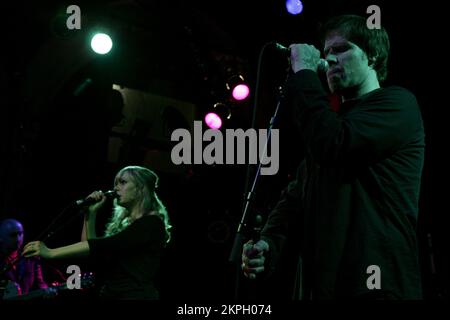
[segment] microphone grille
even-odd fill
[[[325,73],[328,71],[329,67],[329,66],[328,62],[324,59],[320,59],[318,67],[318,72]]]
[[[290,53],[290,49],[276,42],[273,42],[274,45],[276,50],[282,51],[280,52]]]
[[[117,196],[117,194],[115,190],[110,190],[105,192],[104,191],[104,195],[108,197],[112,197],[113,198]]]

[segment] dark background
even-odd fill
[[[423,112],[427,146],[420,207],[419,234],[423,280],[426,299],[437,299],[448,295],[448,240],[443,219],[448,210],[439,207],[446,199],[440,183],[444,182],[445,161],[438,153],[444,144],[437,142],[442,136],[435,106],[446,107],[446,97],[437,90],[439,82],[434,73],[440,66],[438,52],[442,53],[438,13],[444,9],[430,3],[425,8],[403,1],[390,4],[378,1],[304,1],[305,10],[299,17],[286,14],[283,1],[178,1],[84,1],[55,3],[48,1],[3,3],[0,82],[3,93],[1,117],[0,217],[15,217],[24,223],[27,240],[35,239],[67,205],[97,189],[111,190],[115,173],[126,164],[144,165],[143,152],[167,152],[171,146],[169,141],[162,145],[137,135],[126,137],[126,146],[117,162],[108,161],[107,154],[111,128],[122,119],[120,106],[111,102],[111,84],[115,84],[194,103],[198,121],[215,102],[227,101],[226,80],[237,72],[243,74],[253,90],[248,102],[232,104],[233,116],[226,126],[230,128],[250,128],[255,107],[255,128],[266,128],[275,109],[278,89],[286,75],[287,62],[269,46],[263,53],[261,63],[259,104],[254,106],[258,59],[265,44],[274,40],[286,46],[294,42],[309,42],[320,48],[317,35],[319,25],[335,14],[348,13],[366,15],[367,5],[376,4],[381,7],[381,23],[388,30],[391,40],[390,72],[386,85],[395,84],[406,87],[416,95]],[[161,176],[159,194],[169,211],[174,229],[173,239],[164,259],[160,285],[162,297],[179,301],[232,299],[235,287],[234,266],[228,259],[241,215],[247,168],[243,166],[187,166],[175,171],[160,163],[154,169]],[[275,176],[264,176],[259,181],[252,211],[266,215],[295,170],[299,155],[295,148],[294,129],[286,110],[281,110],[278,125],[281,137],[280,172]],[[61,229],[47,242],[50,247],[78,242],[82,222],[80,212],[67,210],[62,222],[56,223]],[[114,38],[114,49],[108,56],[96,56],[87,48],[89,31],[97,25],[107,25]],[[241,278],[241,297],[246,298],[264,295],[282,299],[286,297],[281,286],[255,287]],[[82,30],[72,31],[65,30],[66,9],[69,4],[78,4],[82,14]],[[55,268],[65,271],[65,264],[51,262],[46,267],[46,277],[57,279]],[[78,94],[73,94],[88,77],[93,82]],[[108,213],[99,219],[106,221]]]

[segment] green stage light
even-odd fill
[[[92,37],[91,42],[91,47],[93,51],[99,54],[104,54],[108,53],[111,49],[113,45],[111,38],[107,34],[101,33],[97,33]]]

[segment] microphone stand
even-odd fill
[[[245,192],[247,195],[245,199],[243,214],[237,229],[229,259],[230,262],[235,263],[236,268],[235,287],[234,297],[237,301],[239,294],[239,281],[241,269],[241,253],[244,240],[244,228],[247,227],[247,217],[249,206],[254,194],[257,182],[259,178],[262,165],[262,161],[259,161],[258,166],[251,189],[247,194],[249,175],[250,170],[248,168],[247,175],[246,188]],[[271,137],[272,129],[276,120],[283,95],[281,87],[280,90],[280,94],[274,114],[270,121],[268,132],[268,136],[264,147],[263,156],[264,158],[266,155],[268,143]],[[259,75],[261,67],[261,58],[265,48],[269,45],[273,45],[273,41],[265,44],[259,56],[258,69],[258,74],[256,86],[253,120],[252,126],[255,126],[256,110],[259,85]],[[255,244],[259,239],[259,232],[254,232],[253,233],[253,239]],[[257,223],[261,223],[261,217],[257,215],[256,219]],[[253,230],[257,231],[260,226],[256,226]]]
[[[62,230],[77,219],[80,214],[84,213],[84,206],[92,204],[96,202],[96,201],[90,198],[86,199],[79,200],[72,202],[63,209],[52,221],[45,230],[41,232],[37,238],[38,240],[45,241],[49,239],[56,233]],[[78,213],[72,215],[65,221],[59,226],[55,229],[51,230],[61,218],[66,218],[66,212],[73,209],[78,209]],[[111,190],[104,193],[107,198],[113,197],[117,194]],[[42,237],[45,235],[44,239]]]
[[[67,213],[72,211],[72,209],[76,208],[76,204],[75,203],[71,203],[65,207],[51,222],[37,237],[37,240],[44,241],[48,240],[52,237],[58,232],[65,228],[68,225],[74,221],[80,215],[82,211],[80,209],[77,214],[72,214],[68,219],[55,228],[56,224],[61,222],[61,219],[67,217]]]
[[[237,267],[237,274],[236,279],[240,278],[239,277],[241,252],[243,244],[244,235],[243,230],[247,225],[246,223],[248,211],[256,186],[257,182],[259,178],[262,165],[260,160],[257,171],[255,175],[251,189],[248,193],[245,202],[243,214],[237,229],[232,250],[230,254],[229,261],[236,263]],[[263,155],[266,156],[267,146],[268,142],[271,136],[271,132],[278,112],[281,101],[278,101],[276,109],[273,117],[270,122],[270,126],[268,130],[268,138],[265,145]],[[259,235],[257,232],[253,232],[253,238],[255,244],[259,239]],[[235,299],[238,295],[238,285],[236,282],[235,293]],[[258,214],[255,219],[257,221],[261,219],[261,218]],[[255,226],[255,231],[259,228],[259,226]]]

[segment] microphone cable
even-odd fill
[[[79,200],[68,204],[51,222],[38,236],[35,240],[45,241],[49,239],[58,232],[62,230],[75,221],[79,216],[81,214],[85,212],[85,210],[82,206],[86,203],[90,203],[91,201],[87,202],[85,198],[84,200]],[[66,213],[73,207],[81,207],[78,213],[72,215],[58,227],[55,230],[51,230],[61,219],[67,215]],[[109,200],[111,195],[116,193],[113,191],[109,191],[105,192],[105,194]]]
[[[58,227],[52,231],[52,229],[63,217],[67,216],[67,212],[74,206],[73,203],[71,203],[65,207],[51,222],[36,238],[36,240],[43,241],[50,239],[50,238],[73,222],[84,210],[80,210],[75,214],[70,216],[70,218],[63,223]]]

